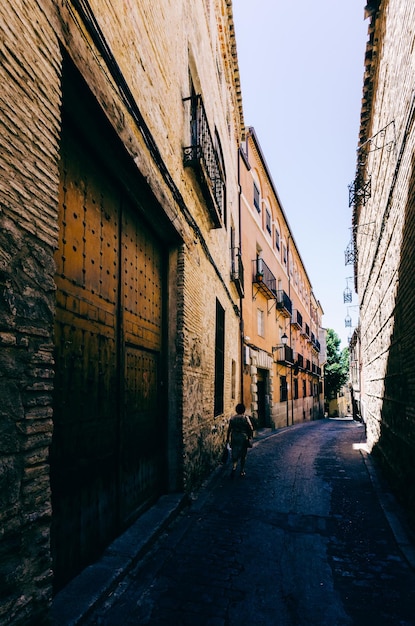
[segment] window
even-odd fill
[[[306,388],[306,380],[304,380],[302,381],[303,385],[303,397],[306,397],[307,393]]]
[[[253,188],[254,194],[254,204],[259,214],[261,210],[260,203],[260,192],[258,187],[254,181],[253,185],[254,189]]]
[[[257,332],[259,336],[264,337],[265,333],[264,324],[264,311],[257,309]]]
[[[280,250],[280,234],[278,229],[276,226],[275,231],[275,247],[278,249],[276,250]]]
[[[268,208],[266,210],[266,229],[269,234],[271,234],[271,214]]]
[[[284,402],[288,400],[288,393],[287,380],[285,376],[280,376],[280,402]]]
[[[216,302],[216,318],[215,341],[215,370],[214,393],[214,416],[217,416],[223,413],[224,407],[224,359],[225,337],[225,311],[217,299]]]
[[[283,261],[284,265],[287,265],[287,249],[284,243],[283,248]]]
[[[294,378],[294,399],[298,399],[299,395],[298,394],[298,379],[296,378]]]

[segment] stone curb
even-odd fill
[[[363,458],[381,507],[383,511],[394,536],[396,542],[410,567],[415,570],[415,546],[411,537],[411,533],[405,521],[402,510],[394,495],[388,490],[386,485],[382,482],[375,464],[369,453],[362,448],[360,451]]]
[[[94,608],[123,578],[130,569],[135,565],[173,520],[189,503],[189,497],[183,493],[164,495],[128,529],[109,546],[98,561],[85,569],[53,598],[50,614],[50,624],[58,626],[75,626],[83,621]]]

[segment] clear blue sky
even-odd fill
[[[348,305],[342,301],[348,278],[353,276],[353,266],[345,265],[344,252],[351,238],[351,210],[348,205],[348,187],[355,175],[363,83],[364,61],[368,22],[364,20],[365,0],[299,0],[295,1],[277,0],[233,0],[233,6],[245,125],[254,127],[293,234],[315,293],[324,310],[323,325],[336,331],[345,347],[353,329],[345,327],[345,317],[349,313],[354,327],[358,317],[358,301],[353,289],[353,280],[348,281],[353,293],[353,302]]]

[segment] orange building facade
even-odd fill
[[[321,355],[325,353],[325,332],[321,324],[323,310],[315,295],[262,152],[253,127],[247,129],[245,141],[240,151],[239,172],[240,194],[241,250],[245,279],[245,287],[242,308],[242,335],[243,339],[241,383],[243,401],[254,419],[258,428],[265,427],[278,428],[322,417],[324,413],[323,366]]]

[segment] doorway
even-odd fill
[[[269,395],[268,389],[269,385],[269,373],[267,369],[258,368],[257,373],[257,399],[258,413],[257,417],[258,423],[258,428],[270,427],[270,418]]]
[[[127,192],[117,173],[126,171],[120,158],[115,138],[84,88],[77,84],[73,91],[84,108],[75,118],[72,109],[63,111],[61,144],[59,204],[59,243],[55,254],[56,272],[54,430],[50,454],[52,505],[51,544],[56,592],[102,553],[103,549],[138,517],[140,513],[167,490],[167,416],[161,392],[165,290],[167,262],[165,248],[154,231],[143,218],[138,208],[146,207],[149,215],[155,215],[158,207],[148,200],[149,194],[144,182],[135,178],[135,197]],[[88,103],[96,115],[87,116]]]

